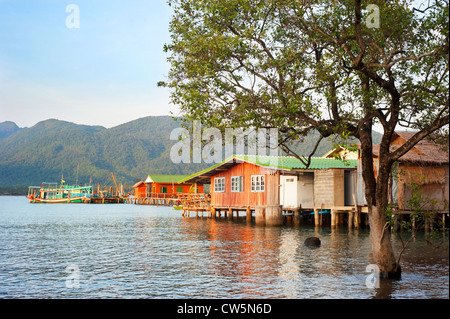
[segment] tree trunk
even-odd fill
[[[400,265],[397,265],[396,259],[391,244],[388,227],[386,227],[386,219],[384,209],[380,210],[378,206],[369,205],[368,208],[369,212],[370,234],[372,246],[372,253],[373,261],[379,268],[381,278],[391,279],[400,278],[401,274],[401,269]]]
[[[361,157],[362,171],[365,187],[365,195],[368,207],[368,211],[369,219],[373,261],[379,267],[381,278],[399,278],[401,273],[400,266],[397,264],[389,236],[389,231],[386,224],[386,215],[388,187],[390,170],[392,164],[380,155],[379,160],[379,169],[377,178],[375,178],[373,160],[373,148],[371,134],[371,126],[363,128],[359,133],[359,138],[361,142]]]

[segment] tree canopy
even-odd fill
[[[208,125],[275,127],[295,138],[317,128],[324,137],[336,133],[358,136],[362,126],[379,122],[384,130],[393,131],[397,126],[417,129],[441,127],[448,119],[448,3],[438,0],[428,7],[429,1],[415,8],[407,1],[375,1],[379,14],[380,28],[368,22],[374,13],[359,1],[300,1],[286,0],[264,1],[232,0],[224,1],[207,1],[169,0],[175,11],[170,27],[172,42],[164,47],[170,54],[171,67],[169,81],[160,84],[172,87],[172,101],[181,106],[182,110],[192,118],[198,118]]]
[[[284,0],[168,0],[175,11],[170,25],[171,41],[165,47],[171,67],[167,81],[158,84],[172,89],[171,98],[190,119],[201,119],[204,124],[215,127],[277,127],[282,134],[279,142],[283,150],[306,161],[289,147],[289,141],[299,139],[316,129],[322,138],[337,134],[345,138],[351,136],[359,139],[361,146],[363,175],[373,237],[374,256],[383,273],[392,273],[397,266],[392,256],[392,249],[384,230],[388,183],[392,166],[397,160],[421,140],[440,130],[448,136],[449,110],[448,86],[449,80],[449,46],[448,1],[411,1],[407,0],[363,2],[359,0],[312,1]],[[371,132],[375,124],[382,128],[383,134],[380,145],[380,169],[376,179],[373,170],[373,161]],[[404,128],[413,129],[418,132],[402,146],[392,152],[390,144],[394,130]]]

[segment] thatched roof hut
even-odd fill
[[[449,164],[449,155],[448,151],[444,150],[442,146],[431,140],[425,138],[417,144],[408,152],[402,156],[399,160],[399,162],[404,163],[411,163],[433,165],[442,165]],[[395,132],[392,138],[391,145],[391,151],[395,151],[397,149],[412,137],[416,133],[412,132]],[[379,144],[373,144],[373,151],[374,157],[379,157]]]

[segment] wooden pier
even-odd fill
[[[124,202],[128,204],[143,205],[166,206],[177,206],[180,202],[179,198],[176,196],[171,195],[173,194],[162,194],[158,193],[160,194],[151,194],[150,193],[148,197],[131,197],[125,198]]]
[[[84,199],[83,198],[83,203],[90,204],[108,204],[123,203],[125,202],[125,198],[124,197],[116,196],[107,196],[103,197],[92,197]]]
[[[342,226],[346,225],[350,228],[359,228],[363,226],[368,226],[369,221],[366,207],[334,207],[333,209],[327,208],[318,208],[313,210],[309,209],[284,210],[279,209],[284,221],[283,224],[291,224],[297,226],[301,224],[312,224],[318,227],[327,225],[333,227]],[[254,220],[256,224],[262,225],[266,224],[266,214],[271,213],[270,208],[262,206],[258,207],[228,207],[211,207],[208,216],[214,218],[223,216],[229,218],[239,217],[242,212],[248,221]],[[190,210],[196,210],[192,208]]]
[[[370,226],[367,206],[339,206],[314,208],[314,210],[308,209],[280,210],[284,220],[283,224],[288,224],[296,226],[303,224],[311,224],[317,227],[328,226],[332,228],[341,227],[348,227],[349,229],[366,227]],[[235,217],[245,216],[248,222],[253,221],[257,224],[264,225],[265,223],[267,208],[262,206],[258,207],[231,206],[215,207],[211,205],[211,197],[207,194],[180,194],[178,197],[182,206],[182,217],[191,217],[191,212],[195,212],[195,217],[205,217],[204,214],[209,218],[217,218],[224,217],[232,220]],[[448,223],[449,211],[437,211],[433,219],[441,220],[441,227],[445,228]],[[394,214],[395,218],[400,221],[404,218],[411,218],[410,216],[414,212],[397,210]],[[427,216],[425,227],[432,229],[432,222]],[[395,230],[398,225],[394,225]]]
[[[124,202],[128,204],[143,205],[166,206],[172,206],[177,205],[178,199],[176,198],[166,198],[146,197],[142,197],[140,198],[126,198]]]
[[[203,217],[203,213],[208,212],[208,215],[210,215],[211,209],[211,198],[209,194],[199,193],[192,193],[190,194],[178,194],[178,199],[182,207],[182,216],[189,217],[191,212],[195,212],[197,217],[201,213]]]

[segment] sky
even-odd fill
[[[170,42],[169,25],[172,12],[165,0],[0,0],[0,122],[13,121],[20,127],[30,127],[40,121],[52,118],[73,122],[78,124],[99,125],[109,128],[144,116],[178,114],[177,107],[169,103],[169,89],[157,88],[157,82],[165,80],[169,69],[167,54],[163,52],[163,45]]]

